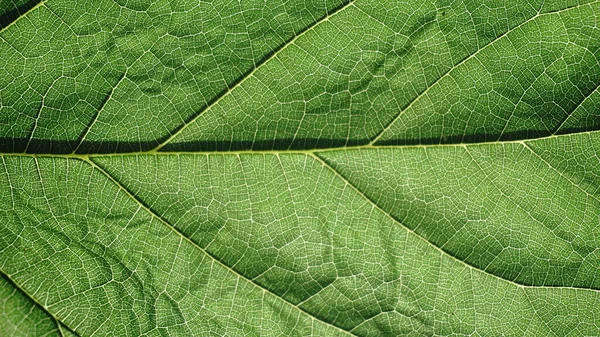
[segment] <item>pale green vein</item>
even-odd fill
[[[178,135],[202,115],[218,104],[222,99],[226,97],[237,88],[241,86],[246,80],[254,76],[255,73],[265,64],[277,57],[280,53],[293,44],[308,32],[313,30],[322,23],[327,21],[332,17],[341,12],[352,5],[357,0],[351,0],[328,13],[324,16],[310,25],[286,43],[280,47],[268,57],[263,60],[260,64],[256,64],[248,74],[236,83],[211,104],[202,109],[192,118],[181,126],[164,141],[155,147],[152,151],[158,151]]]
[[[549,167],[551,169],[556,172],[564,179],[569,183],[584,193],[588,196],[599,202],[600,202],[600,198],[596,197],[595,195],[591,194],[580,186],[581,185],[577,184],[570,179],[557,169],[541,156],[533,150],[530,146],[525,143],[527,142],[521,142],[522,145],[527,149],[536,157]]]
[[[61,323],[57,321],[55,321],[57,325],[59,334],[63,337],[70,336],[70,335],[81,336],[81,335],[72,330],[68,327]]]
[[[48,308],[41,303],[35,299],[35,297],[26,292],[22,286],[0,267],[0,274],[7,279],[11,283],[23,294],[31,301],[40,308],[48,315],[57,323],[57,328],[60,332],[60,324],[66,327],[71,331],[75,333],[78,336],[82,336],[71,328],[61,320],[54,315]]]
[[[117,88],[120,84],[125,78],[127,74],[127,70],[126,69],[122,75],[116,83],[110,90],[101,104],[97,110],[95,115],[92,120],[92,121],[84,130],[79,138],[80,138],[79,144],[76,147],[72,152],[74,155],[80,147],[84,142],[89,132],[93,126],[98,120],[101,112],[109,101],[111,100],[114,93]]]
[[[379,211],[408,232],[418,238],[444,255],[448,256],[454,260],[472,269],[493,277],[502,281],[507,282],[519,288],[531,288],[554,289],[576,289],[596,292],[600,292],[600,289],[594,289],[577,287],[561,286],[550,286],[528,285],[521,284],[494,274],[471,264],[456,257],[450,253],[442,249],[413,230],[401,222],[389,213],[383,209],[369,197],[365,194],[341,174],[324,159],[319,156],[318,153],[310,154],[310,155],[323,166],[328,169],[343,182],[350,187],[370,204]]]
[[[56,82],[56,78],[48,87],[41,96],[41,100],[40,105],[37,112],[32,129],[28,138],[27,144],[26,145],[24,151],[27,152],[29,148],[31,142],[34,138],[35,133],[37,129],[38,122],[42,111],[45,106],[45,98],[50,90]]]
[[[345,146],[326,148],[319,148],[304,150],[252,150],[226,151],[170,151],[158,152],[154,150],[95,154],[64,154],[42,153],[38,154],[34,153],[0,153],[0,156],[35,157],[70,158],[85,160],[97,157],[116,157],[130,155],[230,155],[253,154],[314,154],[322,152],[327,152],[351,150],[375,150],[380,149],[443,148],[465,147],[486,145],[521,144],[526,141],[528,142],[542,140],[558,138],[565,138],[575,136],[600,134],[600,130],[592,130],[572,133],[568,134],[559,134],[527,139],[496,141],[490,141],[466,143],[424,144],[388,145],[369,145]]]
[[[529,303],[533,313],[532,318],[537,317],[553,335],[554,336],[558,337],[554,331],[549,327],[547,322],[545,321],[547,320],[542,319],[537,312],[537,311],[525,289],[523,289],[523,292],[525,297]]]
[[[224,263],[216,257],[201,247],[185,235],[146,205],[117,180],[100,166],[91,159],[88,158],[83,160],[97,170],[122,191],[132,200],[136,203],[150,215],[162,223],[179,236],[219,265],[235,275],[238,279],[242,279],[250,283],[260,290],[282,301],[300,312],[301,314],[309,316],[313,320],[318,321],[332,328],[349,335],[356,336],[356,335],[333,324],[325,321],[315,316],[296,305],[281,297],[236,271]]]
[[[512,32],[532,21],[543,16],[547,16],[575,9],[585,5],[588,5],[599,2],[595,1],[558,10],[545,13],[538,13],[525,21],[514,27],[492,40],[472,54],[467,57],[452,67],[430,85],[422,92],[418,95],[403,109],[392,120],[381,132],[376,135],[369,145],[375,144],[393,125],[400,117],[403,113],[413,106],[421,98],[427,94],[431,88],[435,86],[446,77],[450,76],[453,71],[464,64],[471,59],[477,56],[480,52],[494,44],[497,41],[505,37]]]
[[[81,335],[71,329],[67,326],[63,325],[65,324],[58,323],[60,333],[64,336],[66,336],[68,335],[64,332],[66,331],[71,334],[75,335],[76,336],[81,336]]]
[[[566,122],[571,118],[578,108],[584,104],[592,95],[599,91],[600,87],[600,83],[598,83],[598,84],[594,90],[593,90],[581,100],[581,102],[575,107],[571,113],[566,116],[566,117],[555,130],[553,133],[553,135],[558,133]]]
[[[56,320],[54,320],[55,323],[57,327],[58,332],[61,337],[65,337],[65,335],[63,331],[62,332],[61,324]]]
[[[498,140],[502,139],[506,131],[506,130],[519,106],[519,105],[523,104],[533,108],[529,103],[523,100],[526,95],[527,95],[528,91],[532,89],[534,84],[543,76],[547,75],[548,69],[552,68],[555,63],[563,59],[561,58],[557,58],[546,67],[545,67],[543,71],[538,74],[531,82],[528,87],[524,89],[517,102],[515,103],[513,108],[509,116],[506,120],[505,124],[503,128],[498,135]],[[500,94],[503,97],[510,99],[504,95]]]
[[[468,154],[474,164],[481,173],[490,183],[490,184],[494,186],[495,190],[499,191],[501,195],[511,202],[514,206],[518,208],[523,209],[522,205],[521,205],[515,201],[500,188],[489,175],[480,164],[472,154],[467,147],[464,147],[465,152]],[[529,212],[525,212],[533,222],[537,223],[541,226],[549,230],[556,239],[560,241],[564,241],[566,243],[571,243],[565,239],[566,238],[561,237],[548,227],[541,221],[535,217]],[[495,261],[493,260],[487,264],[490,265]]]

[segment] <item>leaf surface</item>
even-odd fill
[[[0,1],[0,335],[21,336],[502,336],[579,336],[600,334],[600,228],[600,60],[600,1],[522,1],[504,4],[479,1],[241,1],[44,1]]]

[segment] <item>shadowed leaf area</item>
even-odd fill
[[[28,1],[20,0],[10,0],[4,1],[0,4],[0,30],[4,29],[9,25],[14,22],[19,18],[25,15],[29,11],[41,2],[41,0]]]

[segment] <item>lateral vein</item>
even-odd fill
[[[255,73],[265,64],[276,57],[281,52],[291,45],[293,45],[296,41],[298,39],[322,23],[328,21],[333,16],[351,6],[356,0],[350,0],[329,12],[325,15],[302,30],[292,38],[279,46],[274,52],[258,62],[247,75],[243,76],[223,93],[214,101],[198,111],[187,121],[178,128],[165,140],[154,148],[153,151],[158,151],[169,143],[191,124],[207,111],[218,104],[223,98],[227,96],[248,79],[254,76]]]
[[[383,135],[387,133],[387,132],[400,117],[405,112],[421,98],[427,94],[431,88],[436,86],[440,81],[449,76],[457,68],[464,64],[471,59],[475,57],[483,50],[494,44],[497,41],[505,37],[512,32],[532,21],[540,17],[554,14],[574,9],[582,6],[592,4],[590,3],[586,3],[580,5],[572,6],[559,10],[552,11],[540,14],[539,11],[535,15],[503,33],[488,43],[453,66],[431,84],[426,87],[426,89],[419,94],[402,109],[383,129],[382,131],[377,134],[369,144],[372,145],[378,142]],[[591,3],[598,2],[596,1]]]
[[[308,316],[312,319],[320,322],[330,327],[352,336],[356,336],[356,335],[346,330],[331,323],[324,321],[278,295],[265,288],[228,266],[215,256],[200,246],[172,225],[165,219],[152,210],[152,209],[139,199],[115,178],[109,173],[91,159],[85,159],[84,161],[91,165],[95,169],[97,170],[114,184],[149,214],[167,227],[201,252],[231,273],[253,285],[261,291],[265,292],[281,300],[302,313],[303,314]]]
[[[466,266],[474,270],[476,270],[513,285],[519,288],[536,288],[567,289],[585,290],[597,292],[600,292],[600,289],[575,287],[563,286],[548,286],[526,285],[501,277],[478,267],[470,264],[454,256],[450,253],[442,249],[413,230],[394,217],[388,212],[383,209],[369,197],[365,194],[335,169],[316,153],[311,155],[315,160],[328,169],[342,181],[350,187],[370,204],[394,222],[410,233],[423,241],[441,253]]]
[[[32,296],[28,292],[24,290],[22,286],[18,283],[6,272],[0,268],[0,277],[4,277],[11,284],[16,287],[18,291],[24,295],[31,301],[39,308],[52,318],[57,325],[57,328],[60,332],[60,324],[66,327],[77,336],[82,336],[70,327],[63,321],[56,317],[47,307],[43,305]]]

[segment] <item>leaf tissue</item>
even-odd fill
[[[237,0],[40,0],[0,0],[0,336],[600,336],[600,2],[584,0],[489,1],[485,0]]]

